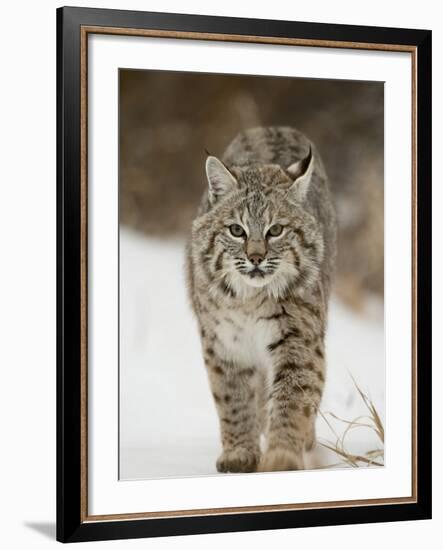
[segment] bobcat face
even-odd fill
[[[309,167],[292,180],[290,169],[287,173],[275,165],[266,165],[255,168],[229,170],[215,157],[209,157],[207,163],[210,208],[203,233],[203,245],[213,244],[207,248],[206,261],[215,283],[224,285],[238,293],[245,293],[245,287],[267,287],[272,294],[278,295],[291,285],[296,285],[298,280],[305,285],[316,279],[323,256],[323,241],[315,220],[303,207],[303,202],[309,183],[304,176],[310,178]],[[198,243],[199,237],[198,223],[194,227],[194,238]]]

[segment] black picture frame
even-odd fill
[[[406,29],[236,18],[84,8],[65,7],[57,9],[57,540],[67,542],[255,530],[426,519],[431,518],[431,31]],[[84,205],[81,188],[81,29],[85,26],[143,29],[178,32],[265,37],[333,42],[408,46],[415,49],[416,55],[416,254],[416,419],[417,431],[416,452],[418,489],[415,502],[308,509],[138,519],[87,521],[81,511],[82,457],[85,453],[81,432],[82,398],[82,320],[81,316],[82,296],[81,216]]]

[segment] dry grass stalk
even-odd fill
[[[384,466],[384,427],[376,408],[374,404],[371,400],[360,388],[353,377],[351,376],[352,380],[359,395],[368,410],[368,414],[360,416],[351,421],[342,418],[331,412],[325,412],[318,410],[320,415],[326,423],[335,437],[335,442],[320,442],[321,445],[333,452],[340,457],[341,461],[338,465],[347,465],[355,468],[363,466]],[[346,438],[350,431],[363,428],[370,429],[374,431],[381,443],[381,447],[368,451],[364,455],[351,453],[346,447]],[[346,424],[346,428],[341,435],[337,433],[327,416]],[[327,467],[338,466],[336,464]]]

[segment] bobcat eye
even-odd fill
[[[280,224],[275,224],[269,228],[268,232],[267,232],[269,236],[275,237],[280,236],[283,230],[283,226]]]
[[[229,226],[229,229],[232,235],[236,237],[242,237],[245,233],[242,227],[238,224],[233,224]]]

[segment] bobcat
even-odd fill
[[[218,472],[241,472],[295,470],[304,469],[304,451],[315,443],[315,421],[325,382],[325,336],[329,295],[336,255],[336,219],[327,178],[319,155],[314,145],[298,130],[287,127],[258,127],[239,134],[227,148],[221,160],[209,154],[206,163],[208,187],[193,225],[187,253],[187,273],[190,298],[198,320],[205,363],[212,392],[219,418],[223,450],[216,463]]]

